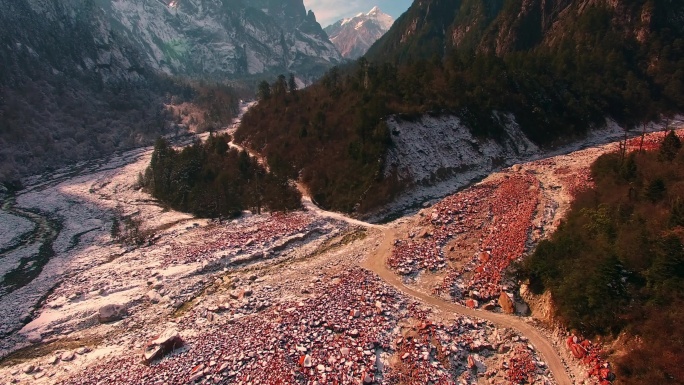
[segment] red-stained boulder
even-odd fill
[[[146,362],[150,362],[160,358],[174,350],[185,345],[177,330],[172,329],[168,329],[154,340],[146,345],[143,355]]]
[[[586,356],[586,352],[582,346],[578,344],[573,344],[571,348],[571,351],[575,358],[580,359]]]
[[[513,314],[515,311],[515,306],[508,294],[502,291],[500,294],[498,302],[505,314]]]
[[[469,299],[467,299],[465,303],[467,307],[472,308],[477,308],[479,305],[477,300]]]

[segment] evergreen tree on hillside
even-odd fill
[[[670,130],[664,138],[661,144],[660,149],[660,156],[662,160],[669,161],[673,161],[682,146],[681,140],[678,137],[673,130]]]
[[[260,100],[267,100],[270,98],[271,94],[271,88],[269,82],[265,80],[259,83],[257,94],[257,98]]]

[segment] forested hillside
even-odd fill
[[[684,154],[680,140],[671,132],[664,140],[659,150],[646,153],[635,152],[627,155],[617,153],[601,156],[591,168],[595,186],[577,197],[567,218],[549,241],[542,241],[533,255],[525,261],[525,270],[534,291],[550,290],[558,316],[569,326],[589,336],[601,335],[615,337],[624,332],[626,354],[617,358],[618,376],[624,384],[684,383],[684,328],[682,322],[684,303]]]
[[[176,150],[164,139],[157,140],[149,167],[142,178],[141,183],[153,196],[172,208],[180,211],[189,212],[202,217],[233,217],[248,209],[260,214],[262,210],[277,211],[285,211],[297,209],[301,206],[301,196],[295,187],[285,178],[276,173],[268,172],[244,151],[229,148],[227,135],[211,135],[205,143],[197,142],[181,150]]]
[[[469,55],[472,51],[493,54],[501,57],[513,52],[533,50],[541,47],[559,50],[570,40],[579,43],[589,40],[600,40],[605,37],[592,32],[607,31],[621,40],[632,41],[637,44],[661,44],[668,39],[683,34],[684,4],[676,0],[442,0],[427,0],[414,3],[409,10],[398,19],[391,30],[378,41],[368,52],[367,59],[401,63],[434,57],[446,57],[456,51]]]
[[[397,180],[384,166],[384,156],[393,139],[383,122],[388,115],[401,114],[408,120],[423,114],[451,114],[460,118],[476,135],[495,138],[502,133],[503,125],[495,112],[510,113],[530,139],[543,146],[571,140],[605,124],[605,118],[611,118],[627,128],[684,110],[684,38],[681,25],[676,25],[681,6],[677,5],[667,11],[669,2],[642,2],[619,13],[603,2],[584,4],[581,13],[557,18],[568,28],[561,36],[551,30],[528,49],[521,48],[500,53],[478,48],[479,44],[445,53],[430,45],[430,33],[400,40],[394,48],[380,41],[378,46],[390,50],[369,53],[370,61],[363,58],[353,65],[332,70],[317,84],[305,90],[287,93],[284,85],[274,84],[272,95],[264,98],[246,117],[235,137],[242,143],[266,155],[273,167],[287,169],[291,176],[301,175],[317,201],[325,207],[349,212],[369,210],[391,199],[401,188],[411,185],[412,180]],[[428,6],[431,10],[421,15],[429,22],[452,12],[483,12],[482,4],[476,1],[458,2],[425,1],[416,3],[390,30],[388,39],[402,31],[412,14]],[[642,41],[615,25],[628,25],[631,20],[649,37]],[[492,17],[510,15],[519,2],[504,2],[502,9],[491,8]],[[644,27],[637,12],[649,8],[652,22]],[[402,49],[416,54],[402,60]],[[400,65],[390,63],[395,53]],[[582,1],[574,1],[570,7],[578,7]],[[631,19],[621,19],[630,10]],[[452,21],[458,26],[463,16]],[[410,48],[414,41],[419,50]]]

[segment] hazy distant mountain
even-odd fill
[[[361,13],[352,18],[340,20],[324,29],[330,39],[345,58],[354,59],[364,55],[373,43],[374,43],[388,31],[394,22],[394,20],[391,16],[384,13],[376,6],[369,12],[365,14]]]

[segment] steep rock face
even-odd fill
[[[505,128],[505,136],[499,140],[488,138],[479,138],[473,135],[470,129],[458,117],[449,115],[434,117],[427,115],[413,121],[407,121],[395,116],[389,118],[387,124],[392,136],[392,145],[388,151],[385,161],[385,177],[395,171],[400,179],[416,185],[432,185],[442,180],[458,175],[464,176],[468,180],[490,172],[497,167],[512,164],[531,157],[540,153],[539,148],[526,137],[511,115],[498,115],[497,117]]]
[[[107,12],[117,32],[132,40],[154,68],[170,74],[221,78],[235,78],[264,73],[272,74],[293,72],[303,78],[313,79],[341,61],[341,57],[318,24],[312,12],[307,13],[301,0],[278,1],[272,0],[245,1],[239,0],[162,0],[141,2],[133,0],[97,0],[98,4]]]
[[[333,43],[344,57],[350,59],[356,59],[364,55],[373,43],[374,43],[388,31],[394,22],[392,17],[382,12],[378,7],[375,7],[367,13],[361,13],[352,18],[340,20],[324,29]]]
[[[55,74],[68,74],[73,75],[94,72],[105,81],[123,80],[128,81],[142,80],[146,64],[144,59],[131,49],[130,42],[123,37],[110,32],[112,28],[106,15],[92,1],[80,0],[68,0],[57,2],[45,0],[0,0],[0,19],[2,23],[0,34],[3,43],[0,49],[8,71],[3,71],[4,79],[10,78],[14,71],[28,70],[27,65],[35,68],[48,65]],[[29,60],[20,68],[13,68],[13,61]]]
[[[424,0],[414,2],[411,8],[397,20],[392,29],[369,50],[368,58],[382,60],[397,59],[401,61],[420,58],[429,58],[436,53],[447,54],[457,49],[493,53],[502,56],[511,52],[531,49],[538,46],[555,47],[566,38],[578,39],[577,33],[585,34],[605,19],[609,20],[610,28],[622,35],[624,39],[633,39],[641,43],[645,42],[653,31],[666,29],[675,34],[682,34],[684,17],[684,4],[673,0],[647,1],[609,0],[524,0],[516,2],[509,2],[502,0]]]
[[[0,0],[0,121],[0,182],[41,170],[46,167],[81,160],[149,142],[164,131],[164,117],[162,113],[162,96],[169,90],[168,83],[156,76],[145,60],[126,37],[112,32],[108,16],[91,1],[79,0],[50,1],[46,0]]]

